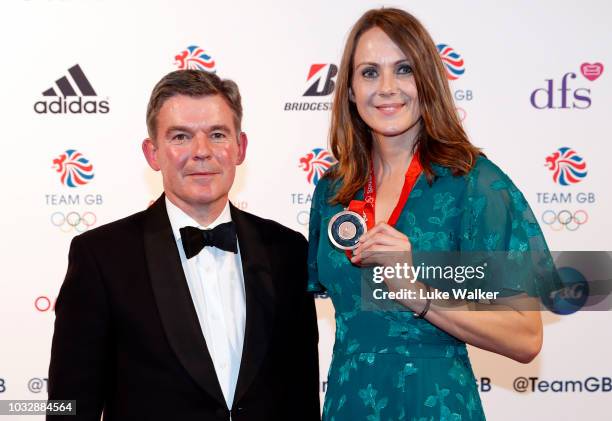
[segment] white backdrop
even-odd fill
[[[344,40],[352,24],[365,10],[384,4],[364,0],[340,2],[204,1],[8,0],[0,3],[0,34],[2,41],[2,98],[0,102],[3,192],[0,252],[0,399],[46,399],[46,380],[54,316],[51,309],[65,273],[69,241],[77,233],[143,209],[161,193],[160,177],[148,168],[139,147],[146,134],[145,111],[150,90],[163,75],[177,68],[174,57],[193,45],[209,54],[219,76],[236,80],[242,90],[245,117],[243,127],[250,139],[246,163],[241,167],[231,197],[242,209],[273,219],[306,234],[310,194],[314,187],[299,161],[315,148],[326,149],[331,95],[325,93],[324,84],[339,61]],[[430,31],[436,43],[449,45],[463,60],[463,74],[450,83],[470,138],[516,182],[542,222],[551,250],[610,250],[612,203],[609,194],[610,117],[612,88],[608,67],[612,61],[611,3],[603,1],[516,1],[492,2],[485,1],[403,2],[385,5],[402,7],[415,14]],[[541,354],[528,366],[469,347],[487,417],[491,420],[610,420],[612,362],[611,314],[607,312],[581,312],[565,315],[545,311],[545,342]],[[586,164],[586,173],[566,186],[553,179],[553,172],[545,166],[546,158],[564,146]],[[326,379],[334,333],[333,308],[329,299],[317,299],[320,333],[321,380]],[[64,184],[52,161],[68,150],[74,150],[86,159],[82,173],[94,178],[75,188]],[[77,94],[67,101],[96,102],[97,113],[36,113],[62,97],[42,95],[51,87],[59,95],[71,86]],[[90,97],[69,69],[78,64],[96,94]],[[522,390],[520,377],[534,378],[535,389]],[[315,110],[287,110],[294,102]],[[310,87],[320,96],[303,95]]]

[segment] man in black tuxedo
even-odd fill
[[[257,421],[320,420],[316,313],[313,299],[306,291],[306,266],[307,244],[303,236],[279,224],[238,210],[228,200],[228,193],[234,180],[236,166],[244,161],[248,138],[240,129],[242,110],[239,90],[233,82],[202,71],[184,70],[167,74],[153,89],[147,112],[148,137],[143,143],[143,150],[150,167],[162,173],[164,193],[149,209],[74,237],[71,245],[67,274],[58,297],[49,376],[49,400],[76,400],[76,416],[65,416],[67,420],[99,420],[103,411],[104,420]]]

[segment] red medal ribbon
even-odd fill
[[[374,227],[375,223],[375,213],[376,185],[373,164],[373,160],[370,161],[370,175],[364,190],[364,200],[353,200],[349,203],[348,210],[355,212],[365,217],[368,230]],[[404,207],[415,184],[422,171],[422,167],[417,153],[412,159],[405,175],[404,183],[397,203],[387,223],[393,227],[399,218],[401,212]],[[346,254],[349,259],[352,257],[352,250],[345,250]]]

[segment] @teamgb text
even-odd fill
[[[97,216],[92,212],[88,211],[81,214],[81,213],[74,211],[66,213],[57,211],[51,214],[51,223],[62,231],[67,233],[72,231],[81,232],[86,231],[97,223]]]
[[[572,213],[570,210],[562,210],[558,212],[549,209],[542,213],[542,222],[550,227],[553,231],[560,231],[565,228],[570,231],[575,231],[589,220],[589,214],[584,210],[578,210]]]

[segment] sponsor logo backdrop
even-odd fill
[[[240,169],[231,197],[240,208],[278,221],[306,235],[311,194],[322,173],[335,161],[327,150],[327,131],[342,46],[351,24],[366,10],[383,4],[364,0],[345,2],[206,2],[192,1],[122,2],[110,0],[10,0],[0,4],[0,35],[3,40],[2,97],[0,101],[3,196],[0,251],[0,399],[39,399],[45,396],[55,300],[66,269],[68,246],[73,235],[143,209],[161,193],[160,176],[148,168],[139,147],[146,134],[145,111],[150,90],[163,74],[178,68],[195,68],[216,72],[239,83],[244,101],[244,128],[250,139],[246,163]],[[475,1],[386,4],[408,8],[429,28],[445,65],[458,112],[473,142],[511,176],[533,207],[552,250],[610,250],[612,202],[609,195],[610,115],[612,92],[612,33],[609,28],[612,4],[593,0],[581,2],[493,2]],[[487,415],[492,420],[609,419],[612,340],[609,333],[612,316],[609,312],[580,312],[568,304],[584,303],[584,270],[567,269],[571,293],[544,313],[545,341],[541,354],[527,366],[470,346],[470,353]],[[317,298],[320,333],[321,391],[324,395],[334,333],[334,319],[332,303],[324,295]]]

